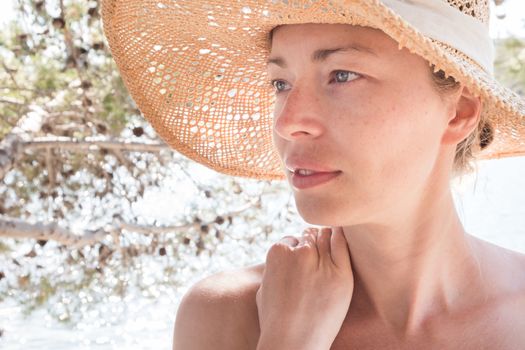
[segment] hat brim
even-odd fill
[[[269,31],[277,25],[304,23],[342,23],[367,26],[381,30],[411,52],[419,55],[469,88],[472,93],[482,98],[483,110],[495,131],[494,141],[486,148],[476,153],[477,159],[485,159],[525,155],[525,101],[511,90],[500,84],[470,59],[450,47],[424,36],[379,1],[332,1],[333,7],[323,2],[299,8],[291,2],[268,2],[248,1],[213,3],[197,1],[104,0],[102,7],[103,28],[112,54],[125,84],[137,106],[159,135],[166,143],[189,158],[224,174],[269,180],[285,178],[284,169],[272,141],[272,128],[274,92],[267,80],[266,63],[269,52],[267,37]]]

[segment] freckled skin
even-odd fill
[[[282,91],[277,94],[273,122],[273,141],[284,165],[289,156],[299,156],[333,169],[341,170],[342,174],[328,183],[305,190],[292,189],[299,213],[307,223],[342,228],[348,245],[355,284],[350,305],[330,350],[357,349],[501,349],[508,350],[521,348],[525,342],[525,256],[466,234],[457,215],[450,191],[450,177],[456,146],[477,127],[482,103],[464,87],[444,98],[433,87],[427,61],[403,49],[398,51],[397,44],[383,32],[370,28],[333,24],[283,25],[274,31],[271,56],[284,58],[287,69],[268,65],[268,78],[281,82]],[[262,264],[214,275],[194,287],[180,315],[179,342],[175,349],[220,349],[237,350],[256,349],[261,336],[255,295],[261,286],[264,272],[271,264]],[[315,50],[345,46],[349,42],[366,45],[378,55],[335,54],[320,63],[311,62],[310,57]],[[314,308],[293,325],[300,330],[330,318],[325,309],[316,314]],[[291,295],[290,288],[279,288],[265,282],[266,289],[272,291],[271,301],[279,303]],[[323,288],[297,288],[312,300],[323,300],[333,294]],[[336,71],[356,72],[345,79],[335,79]],[[277,346],[283,346],[282,336],[268,336]],[[312,278],[310,273],[301,277],[301,281]]]
[[[512,271],[524,271],[524,255],[503,249],[466,234],[457,215],[450,193],[450,177],[456,146],[473,131],[479,121],[481,102],[464,87],[451,95],[439,95],[431,80],[428,61],[403,49],[399,50],[396,42],[379,30],[345,25],[304,24],[284,26],[274,30],[271,55],[282,57],[287,63],[287,69],[268,65],[269,78],[285,81],[276,96],[273,139],[284,165],[288,156],[299,155],[343,173],[318,189],[298,190],[292,187],[298,211],[306,222],[318,225],[343,227],[351,251],[356,284],[349,315],[333,348],[343,348],[353,341],[356,348],[384,348],[398,342],[400,347],[430,348],[450,337],[449,348],[459,344],[467,344],[479,349],[479,336],[506,338],[508,344],[519,344],[524,336],[512,332],[514,322],[523,324],[525,317],[509,313],[500,329],[486,332],[486,325],[494,323],[509,299],[514,308],[525,300],[525,278],[513,283]],[[344,47],[349,41],[370,47],[378,55],[334,54],[323,62],[313,62],[309,59],[312,52],[320,48]],[[454,318],[472,321],[471,337],[462,340],[460,324],[456,324],[457,344],[449,326]],[[355,72],[342,82],[334,80],[335,72],[341,70]],[[444,337],[435,343],[427,332]],[[489,308],[485,300],[495,300]],[[486,280],[493,280],[491,286],[487,286]]]
[[[432,87],[428,71],[428,63],[420,57],[398,49],[396,42],[379,30],[341,25],[326,27],[316,25],[293,25],[276,29],[273,39],[272,54],[285,56],[291,67],[285,70],[271,64],[268,69],[271,78],[285,80],[289,86],[277,96],[274,118],[274,142],[283,159],[293,152],[304,155],[343,172],[332,184],[339,191],[321,191],[317,193],[296,193],[298,209],[305,220],[312,223],[326,225],[344,220],[371,220],[374,213],[395,206],[400,196],[410,196],[415,185],[427,179],[440,153],[451,145],[440,145],[440,139],[447,123],[447,107]],[[363,44],[371,43],[380,57],[336,54],[325,62],[313,63],[302,57],[309,57],[311,51],[319,47],[343,47],[349,38]],[[363,77],[343,83],[330,82],[330,72],[335,69],[354,71]]]

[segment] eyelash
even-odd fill
[[[340,70],[336,70],[331,72],[336,74],[340,72],[350,73],[350,75],[352,75],[356,76],[356,79],[348,80],[350,81],[340,82],[343,83],[349,83],[362,76],[360,74],[350,71]],[[283,81],[285,80],[279,79],[274,79],[270,81],[270,85],[275,89],[275,93],[278,94],[282,92],[284,92],[284,90],[277,90],[276,86],[274,85],[278,82]]]

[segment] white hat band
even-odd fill
[[[431,38],[444,43],[464,53],[476,62],[487,72],[493,75],[494,48],[492,40],[490,37],[488,27],[480,21],[447,4],[444,0],[381,0],[382,3],[391,9],[423,34]]]

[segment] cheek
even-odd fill
[[[396,120],[402,112],[401,107],[378,94],[376,90],[364,90],[358,94],[352,94],[352,96],[343,96],[333,99],[339,102],[333,104],[330,114],[333,118],[328,126],[340,143],[345,144],[351,150],[355,150],[360,153],[363,152],[370,154],[379,153],[384,153],[383,149],[391,144],[393,138],[398,136],[400,131],[405,133],[400,123]]]
[[[352,104],[348,98],[339,110],[336,121],[332,126],[332,130],[339,140],[350,153],[353,148],[358,153],[352,156],[354,160],[360,159],[371,167],[374,172],[380,176],[393,176],[397,172],[405,174],[408,169],[420,166],[426,167],[439,146],[439,128],[437,122],[439,111],[436,99],[426,91],[426,87],[399,88],[396,90],[386,85],[383,89],[376,89],[360,96],[353,96],[352,101],[360,101]]]
[[[274,127],[272,127],[272,141],[273,147],[277,152],[279,159],[284,171],[285,167],[284,162],[283,162],[286,149],[287,145],[287,141],[278,135],[278,133],[276,132]]]
[[[439,99],[432,91],[428,91],[428,87],[415,85],[408,87],[398,87],[397,91],[394,88],[388,90],[397,92],[394,94],[382,94],[379,101],[370,105],[374,110],[375,118],[371,119],[375,122],[375,126],[387,142],[387,146],[398,148],[393,142],[400,146],[409,144],[413,146],[422,145],[433,141],[439,130],[439,115],[441,112]]]
[[[413,88],[399,96],[384,111],[382,134],[383,140],[381,147],[389,159],[388,163],[384,164],[383,172],[385,176],[394,176],[398,179],[400,186],[418,183],[420,179],[426,177],[434,166],[439,152],[441,135],[440,122],[442,107],[440,103],[431,92],[425,92],[425,86],[418,90]]]
[[[283,141],[278,135],[275,130],[275,128],[276,127],[272,126],[272,142],[274,147],[278,152],[281,158],[282,158],[283,142]]]

